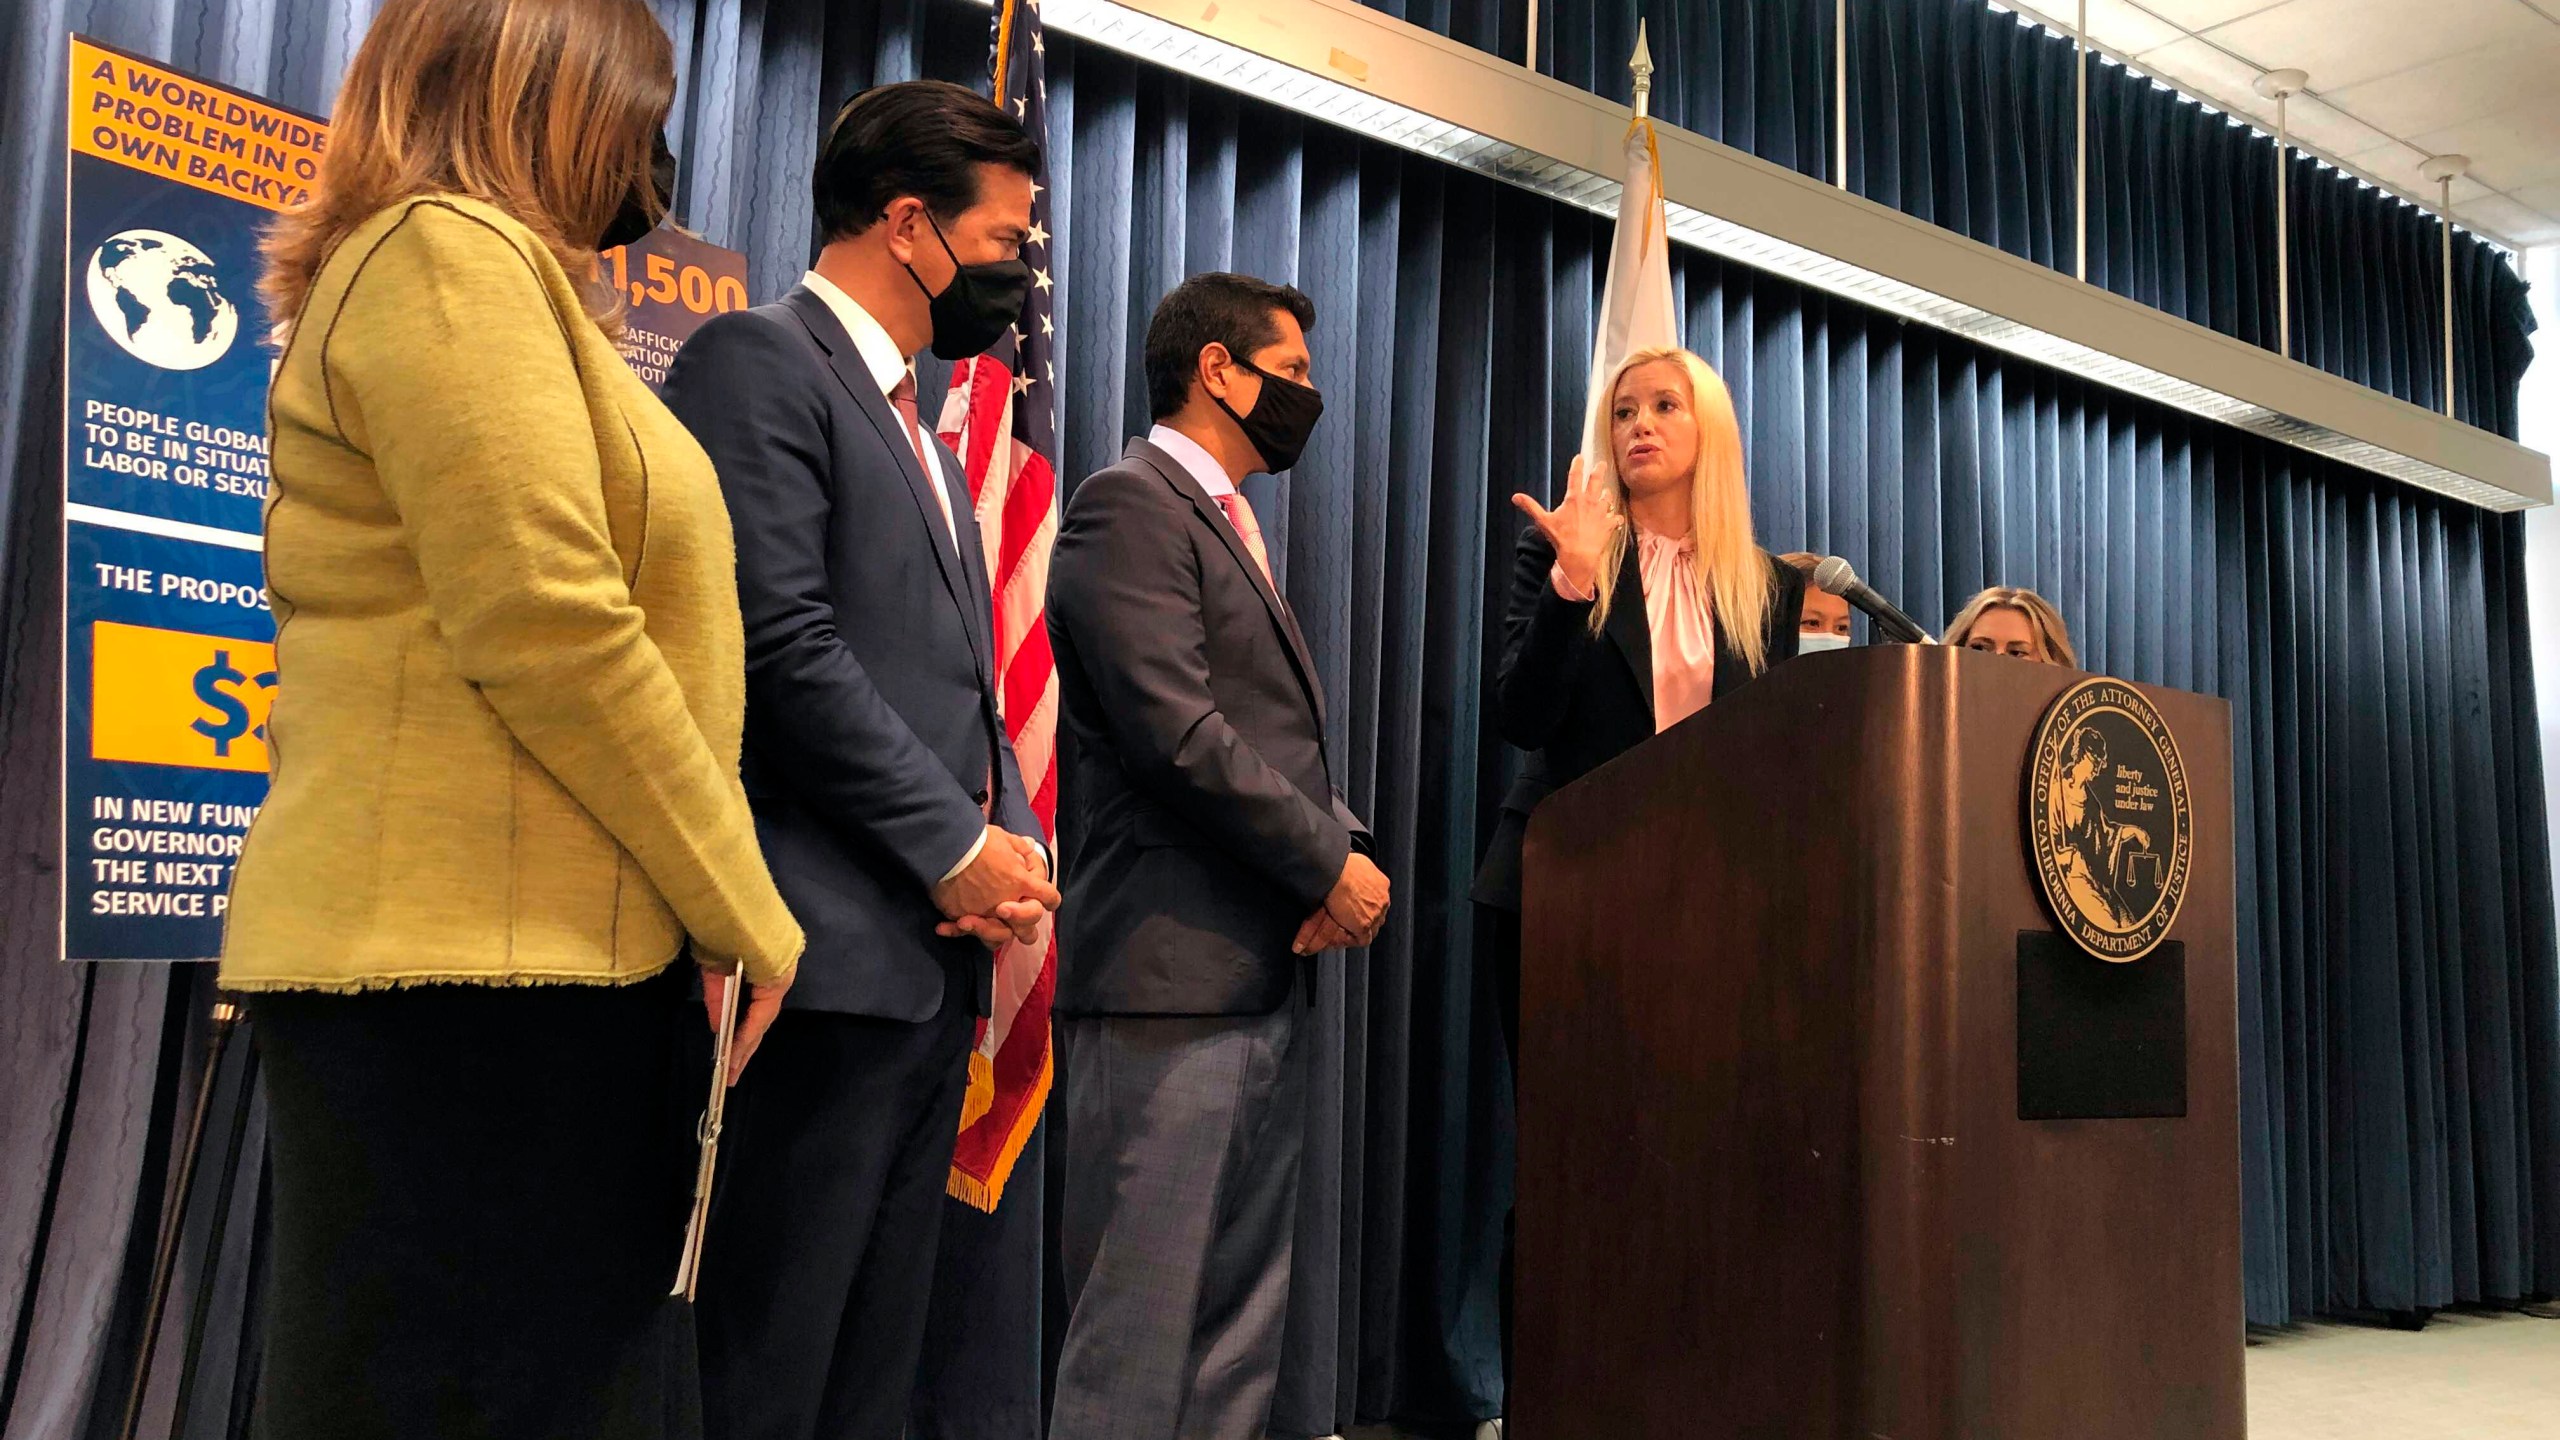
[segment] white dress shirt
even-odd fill
[[[1237,488],[1222,466],[1205,448],[1188,436],[1169,426],[1160,423],[1153,426],[1146,439],[1179,463],[1214,501],[1235,492]]]
[[[850,335],[857,353],[885,396],[895,390],[900,380],[910,373],[911,363],[882,325],[857,301],[815,271],[806,272],[802,283],[829,308]],[[940,506],[955,555],[960,544],[951,494],[952,478],[943,473],[937,447],[927,442],[920,457],[926,467],[926,477]]]
[[[862,362],[886,397],[911,370],[911,361],[873,315],[840,288],[813,270],[805,274],[802,283],[828,307],[849,335]],[[951,493],[951,479],[943,473],[937,447],[927,443],[922,456],[930,486],[940,505],[955,557],[960,545]],[[964,854],[941,878],[947,882],[969,867],[982,854],[987,838],[983,831]],[[1045,846],[1041,846],[1044,862],[1049,857]],[[1054,861],[1047,862],[1054,874]],[[1000,777],[990,776],[991,785]]]

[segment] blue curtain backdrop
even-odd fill
[[[2036,585],[2061,603],[2093,668],[2228,696],[2237,726],[2247,1298],[2255,1321],[2560,1291],[2560,1035],[2519,526],[1690,254],[1678,270],[1690,341],[1729,378],[1747,426],[1757,517],[1767,543],[1842,551],[1924,617],[1993,580]],[[1153,298],[1186,272],[1225,265],[1296,281],[1315,297],[1328,418],[1295,475],[1253,494],[1337,705],[1341,771],[1385,842],[1402,904],[1378,950],[1321,978],[1319,1073],[1280,1428],[1315,1435],[1364,1419],[1495,1413],[1491,1265],[1510,1149],[1498,1043],[1476,994],[1464,882],[1513,760],[1487,736],[1481,701],[1511,491],[1552,492],[1575,434],[1605,222],[1108,53],[1051,40],[1066,473],[1100,466],[1144,420],[1135,346]],[[59,380],[62,33],[71,28],[320,111],[372,7],[363,0],[37,0],[0,19],[0,455],[0,703],[0,1341],[0,1424],[9,1438],[107,1435],[119,1416],[179,1110],[200,1072],[207,971],[52,964]],[[822,116],[852,89],[915,74],[981,79],[986,13],[956,0],[653,0],[686,57],[677,136],[691,222],[748,255],[757,299],[787,287],[809,257],[807,174]],[[2052,43],[1966,0],[1901,0],[1856,8],[1892,44],[1857,70],[1859,188],[2049,264],[2069,262],[2068,71],[2053,79]],[[2106,183],[2093,188],[2093,273],[2124,292],[2256,340],[2271,327],[2264,143],[2115,70],[2098,72]],[[2316,363],[2423,402],[2435,394],[2434,232],[2414,211],[2305,168],[2299,198],[2298,337]],[[1656,11],[1664,116],[1819,172],[1823,4],[1698,3]],[[213,1346],[185,1422],[195,1436],[229,1430],[254,1384],[256,1226],[237,1221],[209,1262],[203,1230],[229,1137],[213,1135],[174,1315],[206,1290]],[[2464,242],[2459,402],[2475,420],[2512,434],[2515,381],[2529,352],[2518,284],[2497,255]],[[1576,81],[1622,84],[1632,6],[1549,3],[1558,35],[1592,37]],[[231,1184],[237,1214],[255,1210],[260,1139],[254,1113]],[[175,1367],[163,1360],[148,1434],[167,1427]],[[950,1434],[1020,1434],[949,1416]]]
[[[1849,6],[1849,189],[2053,269],[2075,267],[2074,48],[2067,39],[1978,0],[1862,0]],[[2089,282],[2270,350],[2276,347],[2273,139],[2093,53],[2090,59]],[[1628,64],[1641,16],[1657,66],[1651,104],[1656,117],[1803,173],[1833,179],[1834,0],[1550,0],[1539,8],[1539,71],[1622,103],[1632,99]],[[2434,409],[2442,398],[2439,229],[2426,212],[2300,155],[2291,170],[2295,359]],[[2456,230],[2454,288],[2460,328],[2455,413],[2484,428],[2514,434],[2514,379],[2528,359],[2523,281],[2497,248]],[[1525,54],[1527,0],[1362,0],[1370,7],[1515,62]]]

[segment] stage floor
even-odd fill
[[[2560,1408],[2560,1321],[2515,1313],[2446,1313],[2436,1315],[2422,1332],[2409,1333],[2376,1326],[2315,1323],[2280,1332],[2254,1332],[2246,1356],[2249,1440],[2550,1440]],[[1418,1440],[1410,1431],[1384,1426],[1356,1429],[1348,1440]],[[1489,1423],[1477,1431],[1477,1440],[1501,1440],[1499,1428]]]
[[[2311,1324],[2280,1333],[2260,1333],[2247,1352],[2249,1440],[2504,1440],[2508,1437],[2550,1437],[2560,1414],[2560,1321],[2517,1314],[2442,1313],[2417,1334],[2355,1325]]]

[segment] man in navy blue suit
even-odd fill
[[[669,372],[667,400],[714,460],[732,513],[749,668],[743,778],[773,875],[811,939],[788,1003],[731,1103],[700,1301],[707,1432],[717,1440],[894,1440],[904,1432],[930,1294],[944,1188],[977,1018],[988,1010],[993,944],[1040,938],[1059,893],[996,703],[990,586],[963,470],[918,418],[911,358],[929,345],[947,359],[977,354],[1017,318],[1031,275],[1018,256],[1029,230],[1037,148],[1021,127],[985,99],[957,86],[915,81],[864,92],[840,111],[820,149],[814,195],[824,246],[813,270],[781,302],[713,319],[685,347]]]

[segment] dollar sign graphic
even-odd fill
[[[249,727],[247,706],[218,687],[226,683],[236,684],[246,681],[247,677],[229,664],[228,650],[216,650],[212,663],[196,671],[193,681],[194,691],[200,701],[218,713],[218,720],[194,719],[190,728],[212,740],[216,757],[227,757],[231,743],[246,733]]]

